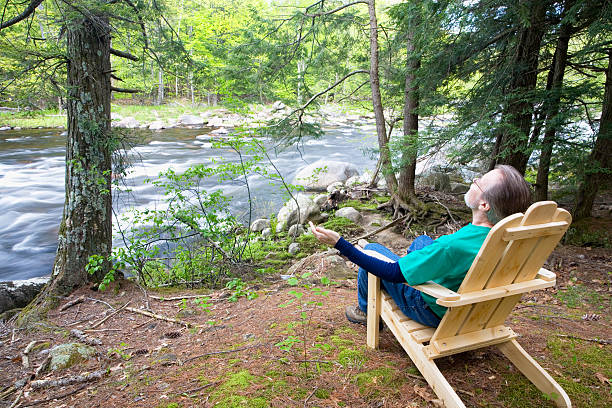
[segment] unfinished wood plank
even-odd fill
[[[478,348],[500,343],[517,336],[511,329],[504,326],[496,326],[498,327],[484,329],[479,331],[451,337],[434,341],[430,341],[430,345],[436,350],[436,358]]]
[[[506,241],[510,241],[529,238],[549,236],[550,235],[554,235],[565,232],[569,225],[566,221],[558,221],[556,222],[552,222],[535,225],[507,228],[502,239]]]
[[[490,300],[481,302],[474,304],[470,314],[465,320],[465,322],[457,333],[459,335],[477,331],[483,329],[495,311],[500,300],[499,299]]]
[[[429,327],[421,330],[413,331],[411,334],[413,338],[417,343],[421,343],[421,344],[430,340],[433,335],[436,329]]]
[[[480,291],[463,294],[456,300],[448,300],[438,299],[436,303],[442,306],[449,307],[453,307],[460,306],[497,299],[517,294],[528,292],[553,286],[555,285],[555,280],[552,281],[540,279],[534,279],[529,281],[511,284],[489,289],[484,289]]]
[[[407,316],[400,310],[394,310],[393,307],[397,307],[393,299],[389,297],[388,299],[383,299],[381,303],[381,316],[383,316],[383,320],[388,324],[388,320],[392,320],[395,325],[401,326],[403,331],[410,333],[414,331],[426,329],[431,327],[422,324],[411,319]]]
[[[496,309],[494,314],[490,318],[485,327],[488,328],[497,326],[503,324],[508,317],[508,316],[514,308],[516,304],[521,300],[522,294],[518,294],[516,295],[507,297],[501,300]]]
[[[536,276],[537,279],[541,279],[549,282],[553,282],[553,286],[555,281],[556,283],[556,274],[544,268],[540,268],[537,275]]]
[[[439,370],[434,361],[426,357],[423,351],[424,347],[420,344],[414,341],[411,335],[399,324],[397,313],[391,313],[389,307],[384,307],[385,302],[383,305],[382,316],[390,330],[433,390],[438,397],[442,400],[446,407],[451,408],[465,408],[465,406],[459,397]]]
[[[457,291],[460,294],[482,289],[486,283],[492,271],[498,263],[503,254],[507,244],[502,238],[506,228],[519,226],[522,219],[522,214],[518,213],[505,218],[496,224],[490,231],[472,265],[460,287]]]
[[[448,310],[443,317],[435,333],[432,337],[432,341],[439,338],[445,338],[455,336],[472,310],[473,305],[466,305],[464,306],[454,307]]]
[[[511,362],[540,390],[546,395],[553,400],[558,407],[571,407],[571,402],[568,396],[561,386],[525,351],[515,339],[496,345]]]
[[[561,233],[547,237],[538,247],[538,251],[533,253],[529,264],[524,266],[515,279],[515,282],[519,282],[531,279],[539,272],[539,270],[555,248],[565,232],[565,231]],[[570,224],[572,218],[569,212],[563,209],[557,208],[553,218],[554,221],[564,221]]]
[[[425,282],[427,283],[416,285],[408,285],[419,291],[427,294],[435,298],[439,299],[450,300],[454,300],[459,299],[460,295],[457,293],[447,288],[432,281]]]
[[[380,278],[372,274],[368,273],[368,294],[367,317],[367,346],[374,349],[378,348],[379,342],[379,321],[381,309],[381,285]]]

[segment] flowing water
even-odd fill
[[[64,198],[65,139],[60,130],[52,129],[0,131],[0,281],[32,278],[50,274],[57,246],[57,233],[62,214]],[[177,128],[156,132],[145,131],[141,134],[142,142],[130,149],[127,154],[134,160],[125,181],[132,191],[114,195],[114,207],[119,215],[130,208],[154,208],[163,205],[163,196],[155,187],[143,181],[170,167],[180,172],[195,164],[208,163],[214,158],[237,161],[239,157],[229,149],[214,149],[208,137],[199,136],[207,133],[207,129],[182,129]],[[360,172],[375,165],[375,161],[365,151],[376,146],[375,128],[371,125],[324,128],[325,136],[318,140],[306,140],[298,147],[270,153],[272,160],[287,181],[291,182],[298,169],[319,159],[345,161],[354,164]],[[260,176],[254,175],[248,178],[253,196],[253,216],[267,216],[278,210],[286,199],[283,187]],[[231,211],[245,222],[248,214],[248,198],[241,180],[219,183],[212,179],[203,185],[208,192],[219,189],[232,196]]]

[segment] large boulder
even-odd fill
[[[117,122],[113,122],[112,125],[117,127],[124,128],[128,128],[132,129],[141,127],[140,126],[140,122],[133,117],[126,117]]]
[[[51,356],[50,369],[53,370],[68,368],[74,365],[90,358],[96,355],[96,349],[90,346],[80,343],[67,343],[56,346],[49,351],[49,355]]]
[[[251,227],[251,231],[255,232],[259,232],[264,230],[265,229],[270,227],[270,220],[266,219],[257,219],[252,223]]]
[[[462,194],[466,193],[469,190],[470,186],[462,183],[452,182],[450,184],[450,192],[456,194]]]
[[[178,120],[180,124],[185,125],[195,125],[193,126],[203,125],[205,122],[203,118],[202,117],[188,114],[184,114],[180,116]]]
[[[277,233],[295,224],[302,224],[308,221],[318,222],[320,217],[319,207],[313,202],[311,197],[303,193],[301,193],[296,196],[296,200],[291,199],[282,207],[277,215]],[[299,215],[298,212],[298,204],[299,206]]]
[[[166,127],[163,121],[159,120],[157,120],[152,122],[151,122],[148,127],[151,130],[160,130],[165,128]]]
[[[300,185],[313,190],[324,191],[331,184],[337,182],[344,182],[351,177],[360,174],[355,166],[349,163],[337,161],[319,160],[303,168],[298,171],[294,179],[293,184]]]
[[[362,216],[355,208],[351,207],[345,207],[336,211],[335,216],[338,217],[343,217],[348,219],[355,223],[359,223],[362,219]]]
[[[450,176],[446,173],[440,172],[433,172],[423,178],[423,182],[427,185],[432,186],[435,190],[445,192],[451,192]]]
[[[288,253],[293,256],[300,252],[300,245],[297,243],[291,243],[288,248]]]
[[[0,282],[0,313],[17,308],[22,308],[29,304],[41,290],[48,280],[48,278],[32,278],[34,279],[12,281],[4,282]]]

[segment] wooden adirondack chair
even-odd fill
[[[535,202],[524,214],[518,213],[505,218],[492,228],[459,289],[454,292],[432,282],[413,287],[436,298],[438,304],[449,308],[437,328],[425,326],[406,317],[398,308],[391,297],[380,290],[380,279],[369,273],[368,302],[367,343],[370,348],[378,348],[379,316],[384,321],[434,391],[447,407],[466,407],[437,367],[434,359],[495,344],[535,386],[551,398],[560,407],[571,407],[571,403],[566,393],[559,385],[516,341],[517,334],[503,324],[523,293],[555,285],[556,275],[541,267],[566,231],[571,221],[571,216],[566,210],[558,209],[555,201]]]

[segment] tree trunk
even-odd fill
[[[575,220],[585,218],[591,216],[593,203],[599,187],[604,186],[609,184],[612,178],[611,160],[612,154],[612,50],[608,48],[608,65],[605,78],[604,98],[602,104],[602,111],[599,130],[594,147],[589,157],[583,180],[579,187],[573,216]]]
[[[407,34],[407,70],[405,82],[404,108],[403,113],[404,120],[403,125],[404,142],[401,162],[398,191],[399,198],[406,202],[412,202],[416,201],[415,187],[415,174],[418,149],[418,123],[419,89],[416,80],[416,72],[420,66],[420,59],[414,59],[415,48],[413,31]]]
[[[370,79],[373,109],[375,117],[377,134],[383,172],[387,185],[387,187],[392,194],[396,192],[398,185],[392,166],[385,126],[385,122],[380,90],[379,77],[378,42],[377,29],[378,30],[375,6],[375,0],[369,0],[368,4],[370,27]]]
[[[549,101],[546,108],[546,130],[543,138],[540,158],[535,187],[535,201],[544,201],[548,199],[548,179],[553,147],[557,130],[559,126],[559,109],[562,91],[564,74],[567,62],[569,40],[571,39],[572,27],[570,24],[563,24],[560,29],[559,35],[551,69],[552,74]],[[568,1],[564,9],[567,10],[573,5],[574,1]]]
[[[160,105],[163,103],[164,95],[164,86],[163,71],[161,67],[159,67],[158,76],[158,87],[157,104]]]
[[[529,95],[535,88],[537,81],[537,72],[540,46],[546,26],[544,22],[548,2],[537,0],[524,0],[525,9],[531,10],[530,20],[528,24],[519,31],[515,55],[512,62],[512,78],[509,85],[509,101],[503,116],[510,122],[505,126],[499,156],[497,162],[511,165],[524,175],[530,154],[528,150],[528,142],[532,121],[533,108]]]
[[[112,140],[110,125],[110,29],[108,18],[103,15],[87,14],[87,18],[79,14],[79,19],[67,22],[67,57],[68,61],[67,98],[68,131],[66,152],[65,199],[63,217],[59,230],[58,248],[50,282],[30,305],[22,313],[19,319],[21,325],[44,316],[48,310],[56,305],[60,297],[67,295],[90,280],[99,280],[101,276],[89,277],[85,269],[89,256],[96,254],[108,258],[111,252],[112,242],[111,158]]]

